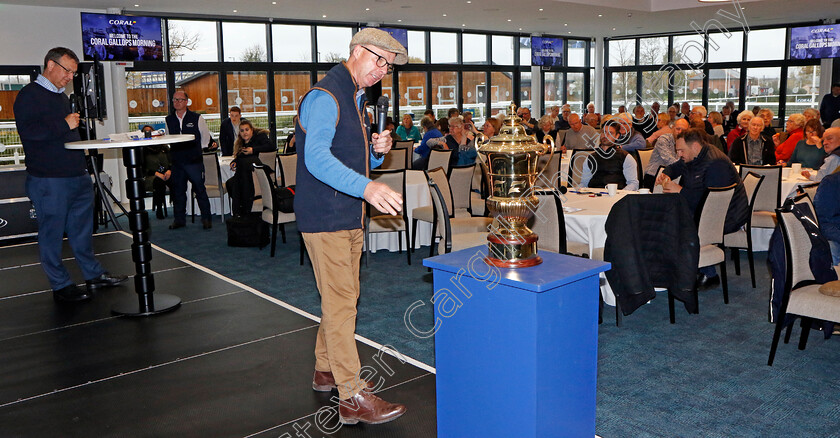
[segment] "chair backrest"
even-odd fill
[[[205,185],[209,185],[218,186],[220,193],[224,193],[224,185],[221,180],[221,174],[219,161],[219,157],[216,152],[207,152],[202,154],[202,158],[205,170]]]
[[[785,289],[787,293],[799,283],[805,281],[810,281],[815,279],[810,267],[810,254],[812,245],[806,229],[798,218],[790,211],[784,208],[776,209],[777,217],[784,238],[787,270]]]
[[[743,182],[745,189],[748,201],[750,207],[750,211],[755,211],[755,201],[758,191],[766,177],[763,175],[759,175],[753,172],[749,172],[743,176]],[[748,222],[750,219],[748,217]]]
[[[370,171],[370,176],[372,180],[386,185],[394,191],[401,194],[402,198],[405,199],[405,179],[406,173],[405,169],[378,169]],[[387,213],[383,213],[366,203],[368,207],[369,216],[373,217],[381,215],[387,215]],[[402,214],[402,211],[398,211],[398,214]],[[403,210],[405,207],[405,203],[403,203]]]
[[[259,160],[265,165],[269,168],[269,173],[271,176],[273,181],[276,181],[277,157],[276,151],[272,151],[268,152],[260,152],[258,156]]]
[[[559,130],[556,137],[555,142],[556,145],[562,145],[564,142],[567,131],[568,133],[568,128],[564,130]]]
[[[636,150],[636,155],[637,161],[639,168],[639,172],[638,174],[640,178],[644,176],[644,172],[647,168],[653,153],[654,148],[647,148],[643,149]]]
[[[740,165],[740,171],[742,178],[748,172],[753,172],[759,175],[764,175],[765,178],[756,196],[755,210],[764,211],[773,211],[781,205],[781,193],[782,171],[783,166],[779,165],[775,166],[766,166]]]
[[[534,192],[539,201],[539,205],[535,211],[532,220],[529,221],[529,226],[539,237],[538,245],[540,251],[544,250],[559,253],[567,253],[565,222],[564,214],[559,193],[549,190],[543,191],[539,190]]]
[[[442,167],[438,167],[431,170],[426,171],[426,176],[428,181],[433,181],[440,191],[448,217],[452,217],[454,213],[453,203],[450,185],[444,169]]]
[[[406,141],[395,141],[392,150],[395,149],[408,149],[409,151],[413,151],[413,149],[414,141],[410,140]]]
[[[698,232],[699,242],[701,246],[722,243],[726,214],[737,184],[733,184],[727,187],[709,188],[703,201],[698,222]]]
[[[296,185],[297,154],[278,155],[278,159],[280,164],[280,179],[279,186],[287,186]]]
[[[815,199],[816,193],[820,183],[816,182],[814,183],[801,186],[800,185],[800,190],[804,193],[808,194],[811,200]]]
[[[451,231],[449,219],[450,211],[446,208],[445,196],[442,192],[437,181],[428,174],[432,171],[427,171],[427,175],[430,192],[436,213],[437,228],[445,243],[447,250],[451,247]],[[432,243],[434,246],[434,237]]]
[[[406,156],[409,152],[409,150],[404,148],[398,149],[393,147],[383,158],[383,162],[378,169],[395,169],[397,170],[402,169],[406,169],[407,159],[406,161]]]
[[[540,171],[545,165],[542,175],[534,184],[541,187],[547,185],[546,183],[550,181],[554,183],[552,187],[545,187],[549,189],[559,187],[561,184],[561,179],[559,175],[560,169],[560,162],[562,154],[558,151],[553,154],[550,158],[546,155],[541,156],[538,162],[539,168]]]
[[[254,170],[253,174],[257,181],[262,194],[261,203],[262,201],[263,210],[267,210],[274,211],[274,205],[273,205],[275,189],[274,190],[275,184],[268,178],[272,170],[266,165],[254,164]]]
[[[798,195],[794,198],[794,205],[804,205],[808,207],[804,214],[808,215],[819,226],[819,220],[817,216],[815,207],[813,203],[812,198],[807,192],[802,194]]]
[[[449,169],[449,174],[448,178],[453,201],[453,212],[457,209],[470,209],[470,204],[473,176],[475,172],[476,164],[469,164],[471,165],[454,166]]]
[[[581,179],[584,171],[587,158],[595,151],[589,150],[574,150],[572,153],[569,164],[568,179],[570,186],[579,187],[581,183]]]
[[[449,150],[431,149],[428,162],[427,169],[434,169],[440,167],[443,169],[444,173],[448,172],[450,160],[455,150]]]

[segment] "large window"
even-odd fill
[[[639,65],[662,65],[668,63],[668,37],[657,37],[655,38],[644,38],[640,40],[639,51]]]
[[[669,76],[667,71],[655,70],[657,71],[642,71],[642,88],[640,91],[642,105],[649,106],[654,102],[658,102],[661,104],[668,102],[669,80]]]
[[[399,121],[404,113],[408,113],[413,114],[415,123],[419,122],[426,108],[425,102],[427,97],[426,86],[426,72],[408,72],[400,71],[398,79],[399,83]]]
[[[129,121],[129,129],[137,130],[144,125],[150,125],[156,129],[165,128],[165,119],[169,111],[169,104],[167,92],[166,74],[162,71],[126,71],[127,100]]]
[[[29,83],[34,77],[34,71],[33,75],[19,74],[4,74],[0,73],[0,165],[20,164],[23,160],[23,151],[17,130],[13,110],[13,104],[20,89]]]
[[[266,129],[269,128],[268,119],[268,100],[267,77],[266,72],[244,71],[237,71],[227,73],[227,95],[229,106],[236,105],[240,107],[242,113],[242,117],[251,120],[255,127]]]
[[[168,53],[170,61],[201,62],[218,62],[218,39],[216,23],[209,21],[168,20]]]
[[[566,87],[567,91],[566,100],[571,107],[572,111],[581,114],[586,105],[583,101],[584,87],[584,73],[570,72],[567,75]]]
[[[311,26],[305,25],[272,25],[273,58],[274,62],[312,62]]]
[[[740,90],[740,69],[711,69],[709,72],[708,111],[720,111],[727,101],[738,102]]]
[[[721,62],[738,62],[742,60],[743,48],[743,44],[744,32],[731,32],[728,38],[725,33],[718,33],[710,34],[708,53],[708,59],[710,63]],[[751,33],[751,38],[754,36]]]
[[[500,112],[507,113],[507,108],[513,99],[514,95],[512,76],[513,72],[493,72],[491,75],[491,87],[490,91],[491,109],[491,115],[494,116]]]
[[[484,121],[487,99],[487,81],[485,72],[465,72],[462,74],[463,80],[462,95],[463,109],[472,111],[474,120],[480,125]]]
[[[514,65],[514,37],[497,35],[492,35],[492,63],[498,65]],[[530,57],[529,59],[529,65],[530,63]]]
[[[785,56],[785,47],[786,29],[767,29],[765,30],[754,30],[749,33],[747,49],[747,61],[782,60]]]
[[[545,72],[543,80],[545,109],[546,111],[553,106],[560,106],[564,103],[563,98],[564,86],[563,73],[559,72]]]
[[[531,65],[531,41],[529,37],[520,37],[518,46],[520,59],[518,64],[527,66]]]
[[[246,23],[237,23],[223,22],[222,27],[224,47],[224,60],[228,62],[264,62],[268,60],[266,48],[266,27],[264,24]]]
[[[307,72],[275,72],[274,77],[275,113],[278,147],[282,147],[285,143],[287,136],[294,131],[293,119],[298,109],[299,101],[310,87],[310,74]]]
[[[568,57],[566,65],[572,67],[586,67],[586,41],[580,40],[567,40],[568,51],[567,49]]]
[[[520,92],[520,96],[521,102],[520,106],[530,108],[532,108],[532,83],[531,79],[532,75],[530,71],[526,72],[520,72],[521,77]]]
[[[316,26],[317,40],[318,62],[338,62],[346,60],[349,54],[349,46],[353,33],[353,29],[348,27]]]
[[[183,89],[188,95],[188,108],[192,111],[202,114],[207,123],[213,138],[218,139],[220,124],[219,73],[211,71],[175,71],[175,80],[176,88]],[[231,76],[229,73],[228,78],[228,86],[231,87]],[[262,127],[268,127],[261,125],[256,125]],[[234,105],[232,102],[228,105]],[[243,114],[245,110],[243,107]]]
[[[457,107],[458,86],[457,75],[456,71],[446,71],[442,72],[432,72],[432,107],[438,119],[447,117],[449,109]]]
[[[706,55],[704,38],[696,34],[689,35],[679,35],[673,37],[672,61],[676,64],[689,64],[693,66],[701,66],[705,63]]]
[[[464,33],[462,37],[463,53],[463,64],[487,64],[487,35],[471,34]]]
[[[820,71],[820,65],[814,65],[810,66],[793,66],[788,68],[786,95],[786,114],[798,113],[807,108],[819,108],[821,96],[819,91]]]
[[[454,63],[458,62],[457,51],[457,35],[453,33],[431,32],[430,34],[431,48],[431,63]]]
[[[609,66],[628,66],[635,65],[636,59],[635,44],[635,40],[629,39],[631,40],[615,40],[609,41]]]
[[[746,108],[750,109],[756,106],[773,110],[777,119],[779,115],[779,101],[781,70],[779,67],[767,67],[765,68],[751,68],[747,69],[746,80]]]
[[[637,75],[636,72],[617,72],[612,74],[612,88],[613,92],[612,105],[612,113],[617,113],[620,106],[625,106],[628,112],[632,109],[636,102],[636,79]]]
[[[426,49],[425,32],[419,31],[407,31],[408,43],[408,51],[409,63],[417,63],[421,64],[426,62]]]

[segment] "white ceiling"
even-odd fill
[[[732,14],[741,6],[748,26],[757,26],[840,18],[840,0],[745,0],[708,5],[694,0],[632,0],[621,2],[609,0],[434,0],[128,0],[3,0],[0,3],[43,6],[96,9],[119,8],[130,14],[156,13],[198,14],[207,16],[277,18],[372,23],[470,29],[583,36],[615,36],[684,31],[691,30],[692,21],[700,27],[715,18],[730,31],[742,27],[738,22],[716,13],[722,9]]]

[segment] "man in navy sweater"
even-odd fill
[[[50,281],[55,301],[78,302],[89,300],[95,288],[115,286],[127,280],[126,275],[113,276],[106,272],[95,258],[92,246],[93,211],[94,196],[83,150],[65,150],[65,143],[80,140],[78,131],[79,113],[71,113],[69,99],[64,93],[65,87],[76,73],[79,58],[68,48],[59,47],[49,50],[44,61],[44,73],[21,90],[13,104],[16,123],[26,157],[27,178],[26,191],[35,208],[39,228],[38,237],[41,265]],[[79,288],[72,280],[62,261],[62,243],[65,232],[74,255],[86,280],[86,289]]]
[[[829,242],[834,265],[840,265],[840,173],[836,172],[825,177],[820,184],[813,201],[822,232]]]

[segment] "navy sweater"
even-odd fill
[[[70,101],[64,93],[55,93],[32,81],[19,92],[14,104],[14,113],[17,127],[26,157],[25,161],[28,173],[37,177],[73,177],[87,174],[84,151],[65,149],[65,143],[81,140],[77,129],[71,130],[64,119],[70,112]]]

